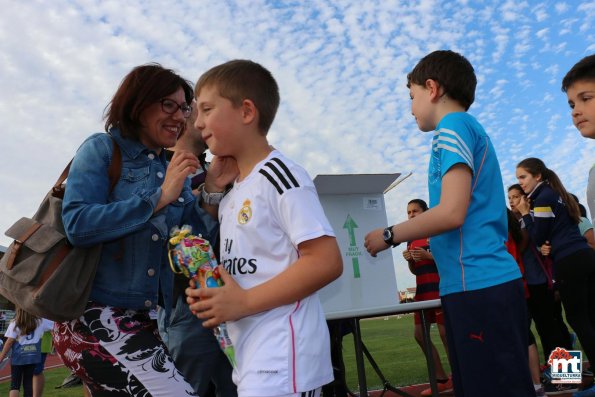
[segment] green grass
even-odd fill
[[[82,386],[78,386],[64,389],[55,389],[56,386],[61,385],[63,381],[70,373],[70,371],[64,367],[55,368],[44,371],[46,381],[43,396],[46,397],[82,397],[83,393]],[[0,383],[0,396],[8,396],[9,393],[10,381],[7,381]],[[21,389],[21,397],[22,395],[22,387]]]
[[[362,340],[390,384],[396,386],[408,385],[427,382],[428,378],[425,358],[420,348],[413,338],[413,314],[394,316],[383,318],[364,320],[360,322]],[[46,385],[43,397],[60,397],[83,396],[82,386],[65,389],[55,389],[70,372],[62,366],[61,368],[46,370]],[[346,377],[349,388],[354,391],[358,391],[358,385],[353,338],[351,334],[344,337],[343,355],[346,368]],[[382,389],[382,382],[365,357],[364,359],[366,376],[368,389]],[[431,338],[439,352],[445,370],[448,374],[450,370],[443,346],[438,333],[437,327],[433,325],[431,329]],[[7,396],[10,382],[2,382],[0,386],[0,396]],[[541,346],[538,338],[538,350],[541,352]]]
[[[427,382],[428,376],[425,357],[421,349],[414,339],[413,313],[399,316],[394,316],[360,321],[362,340],[385,377],[391,385],[397,386],[408,385]],[[344,359],[346,367],[346,376],[347,384],[351,390],[358,390],[358,383],[354,347],[352,335],[347,335],[344,339]],[[433,325],[430,332],[431,338],[439,353],[446,372],[450,372],[447,357],[439,335],[437,327]],[[382,389],[382,382],[366,358],[364,359],[367,385],[369,389]]]

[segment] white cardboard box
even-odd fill
[[[399,177],[400,173],[386,174],[317,175],[314,181],[323,209],[334,230],[343,259],[344,269],[342,276],[322,289],[319,293],[327,319],[333,319],[368,316],[376,312],[381,312],[399,304],[397,283],[395,275],[394,262],[391,248],[380,253],[375,258],[369,255],[363,245],[365,235],[373,229],[388,225],[383,191]]]

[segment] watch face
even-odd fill
[[[383,237],[385,241],[390,239],[392,238],[392,234],[389,229],[385,229],[383,233]]]

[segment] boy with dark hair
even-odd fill
[[[582,136],[586,138],[595,139],[595,53],[583,58],[570,69],[562,80],[562,91],[566,93],[571,112],[573,123]],[[592,220],[595,224],[595,165],[594,163],[589,172],[587,188],[587,202]],[[574,394],[574,396],[581,397],[590,397],[595,396],[595,386],[591,384],[581,391]],[[591,364],[591,373],[594,364]]]
[[[507,220],[502,179],[494,147],[482,126],[466,111],[474,100],[476,77],[472,66],[462,55],[451,51],[436,51],[423,58],[408,76],[408,85],[412,102],[412,111],[420,130],[434,132],[428,179],[431,209],[401,224],[373,230],[365,238],[365,246],[371,255],[404,242],[431,236],[430,242],[440,276],[440,294],[445,317],[445,325],[455,393],[457,397],[536,396],[528,368],[527,336],[526,327],[527,319],[521,275],[517,264],[506,250]]]
[[[595,53],[585,57],[572,67],[563,79],[562,84],[562,91],[566,93],[571,110],[572,119],[575,126],[584,138],[595,139]],[[595,224],[595,163],[590,170],[587,188],[587,202],[590,212],[591,217]]]
[[[313,183],[305,170],[268,144],[266,136],[274,118],[279,102],[278,86],[270,72],[257,63],[245,60],[234,60],[213,68],[200,77],[195,91],[198,114],[196,126],[213,154],[223,161],[237,165],[239,174],[231,190],[221,199],[222,192],[203,191],[202,196],[205,201],[219,200],[221,275],[225,285],[219,288],[186,290],[191,308],[208,328],[225,321],[234,346],[237,365],[232,375],[240,396],[297,396],[302,395],[319,396],[321,387],[333,380],[328,331],[317,291],[338,277],[343,269],[341,257],[333,231],[323,212]]]

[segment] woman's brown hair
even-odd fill
[[[113,128],[119,128],[124,137],[139,140],[142,127],[139,117],[146,108],[182,88],[184,92],[186,103],[191,104],[193,97],[193,91],[191,83],[177,74],[172,69],[167,69],[155,63],[135,67],[125,76],[104,113],[105,127],[106,132]],[[186,126],[184,122],[182,134]]]

